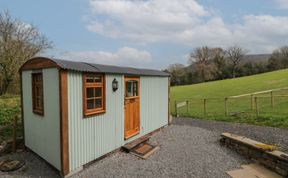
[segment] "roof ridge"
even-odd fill
[[[93,72],[98,73],[96,72],[103,73],[118,74],[129,75],[133,75],[142,76],[140,75],[147,76],[159,76],[168,77],[169,75],[168,73],[160,70],[143,68],[132,67],[112,65],[100,64],[96,64],[86,61],[76,61],[64,59],[58,59],[50,57],[43,57],[39,56],[38,58],[45,58],[46,60],[50,60],[56,63],[60,68],[64,69],[77,71],[84,72]],[[29,60],[32,60],[37,58],[33,58]]]
[[[86,62],[79,62],[82,63],[86,64],[96,69],[97,71],[98,69],[101,73],[101,71],[98,67],[94,66],[90,63]]]

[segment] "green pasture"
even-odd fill
[[[228,99],[226,104],[227,106],[227,116],[225,113],[225,98],[231,96],[239,95],[267,90],[282,88],[288,87],[288,70],[281,70],[272,72],[250,76],[233,79],[203,83],[199,84],[171,87],[171,111],[174,116],[175,114],[175,101],[179,102],[188,101],[188,107],[185,106],[178,109],[178,114],[182,116],[223,121],[245,123],[278,127],[284,127],[288,128],[288,90],[277,91],[273,92],[273,101],[271,101],[271,93],[267,93],[254,95],[257,99],[258,117],[256,113],[255,98],[253,98],[251,102],[251,96],[239,97],[241,98]],[[204,113],[204,99],[206,99],[206,113]]]

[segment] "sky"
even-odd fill
[[[59,0],[0,0],[0,11],[8,10],[12,16],[34,26],[53,43],[53,48],[41,55],[77,61],[85,61],[104,64],[139,67],[146,68],[163,69],[173,63],[187,64],[189,53],[195,48],[200,46],[219,47],[225,48],[232,45],[238,45],[248,50],[250,54],[270,53],[277,48],[288,44],[288,0]]]

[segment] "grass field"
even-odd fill
[[[171,111],[175,116],[175,101],[179,102],[188,100],[189,108],[184,107],[179,109],[178,113],[182,116],[192,117],[233,122],[247,123],[259,125],[263,125],[288,128],[288,97],[281,97],[278,95],[288,95],[288,90],[281,91],[272,93],[275,95],[274,100],[274,110],[271,106],[271,102],[270,93],[258,95],[258,101],[259,115],[257,118],[255,110],[251,110],[251,98],[250,96],[233,99],[229,99],[227,103],[229,114],[225,116],[224,98],[226,97],[267,90],[288,87],[288,70],[281,70],[277,71],[240,78],[224,80],[191,85],[171,87]],[[216,98],[206,100],[206,114],[204,114],[204,98]]]
[[[20,97],[16,95],[6,95],[0,97],[0,141],[2,140],[6,140],[11,138],[12,131],[12,127],[13,117],[16,115],[20,117]],[[18,129],[17,129],[19,134],[21,134],[21,129],[20,125]],[[17,121],[20,122],[20,119]]]

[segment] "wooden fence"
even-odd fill
[[[256,116],[259,116],[261,112],[261,107],[264,103],[261,99],[265,99],[265,104],[270,103],[269,104],[271,109],[273,110],[276,106],[277,108],[277,103],[275,103],[275,98],[285,98],[285,102],[287,99],[287,104],[288,102],[288,94],[277,94],[278,92],[283,91],[288,91],[288,88],[280,88],[282,89],[278,89],[262,91],[253,93],[249,93],[241,95],[233,96],[222,98],[213,98],[193,99],[189,98],[181,100],[176,100],[174,106],[175,114],[177,117],[183,115],[193,115],[193,111],[191,110],[192,106],[191,105],[193,102],[202,105],[203,109],[200,110],[202,110],[204,115],[205,115],[210,112],[209,111],[207,105],[209,105],[209,103],[217,101],[217,104],[213,104],[217,107],[223,107],[223,110],[217,110],[217,112],[222,112],[225,116],[229,115],[231,111],[230,108],[231,104],[230,101],[235,100],[239,100],[244,99],[249,100],[249,103],[250,107],[249,111],[246,110],[241,112],[251,112],[256,114]],[[266,101],[269,98],[269,102]],[[287,110],[288,112],[288,107]]]
[[[0,147],[2,146],[2,148],[0,148],[0,156],[1,156],[1,154],[12,151],[12,152],[16,152],[17,146],[17,145],[21,144],[24,144],[23,135],[23,123],[22,123],[17,115],[16,114],[13,118],[11,123],[10,124],[2,125],[0,127],[0,140],[2,140],[2,143],[1,143],[0,142]],[[4,144],[6,146],[4,147],[3,147],[1,144]],[[16,142],[18,141],[19,143]],[[10,150],[7,149],[12,149]],[[24,145],[20,145],[22,146]]]

